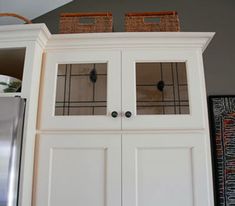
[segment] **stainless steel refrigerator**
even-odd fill
[[[25,100],[18,97],[0,97],[0,206],[17,206],[18,202],[19,180],[20,171],[21,151],[22,145],[23,127],[23,123],[25,107]]]

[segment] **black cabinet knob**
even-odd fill
[[[116,111],[113,111],[111,114],[112,117],[115,118],[119,115],[118,114]]]
[[[128,118],[129,118],[133,115],[132,114],[130,111],[126,111],[128,112],[125,112],[125,116]]]

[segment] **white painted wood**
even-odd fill
[[[110,51],[75,51],[61,50],[56,52],[49,52],[46,54],[45,61],[44,74],[42,80],[42,96],[40,106],[39,130],[43,130],[100,130],[121,129],[121,116],[120,118],[121,109],[121,59],[120,52]],[[83,116],[54,116],[56,91],[57,69],[58,64],[74,64],[77,63],[107,63],[107,109],[107,115]],[[111,115],[112,111],[116,111],[120,114],[117,118],[112,118]]]
[[[209,132],[202,58],[202,54],[215,33],[156,32],[150,33],[118,33],[51,35],[44,24],[32,25],[0,26],[0,48],[26,48],[26,58],[23,77],[23,85],[21,96],[27,100],[22,163],[19,206],[73,205],[132,206],[151,205],[213,206]],[[135,86],[134,61],[187,61],[190,105],[191,115],[178,117],[173,115],[161,116],[135,116]],[[100,63],[108,62],[108,111],[107,116],[99,117],[53,117],[56,77],[56,66],[60,63],[90,63]],[[32,203],[32,191],[35,136],[39,132],[36,155],[34,191],[34,203]],[[121,114],[128,110],[134,111],[134,117],[127,120],[124,116],[113,119],[109,114],[115,110]],[[46,53],[45,63],[40,85],[41,89],[40,106],[37,114],[38,104],[39,83],[43,51]],[[36,118],[39,123],[36,130]],[[123,135],[123,142],[121,146],[121,135]],[[121,191],[123,196],[123,200],[121,203]],[[123,176],[121,180],[121,167]]]
[[[36,44],[26,48],[26,55],[22,85],[22,93],[21,97],[26,99],[26,105],[24,122],[23,141],[22,153],[21,168],[19,200],[19,206],[30,206],[32,198],[33,178],[34,157],[35,137],[36,129],[37,113],[39,90],[40,75],[41,67],[42,55],[43,51],[41,47],[37,44]],[[29,85],[34,85],[31,87],[27,86]]]
[[[37,42],[43,48],[45,47],[48,41],[49,38],[50,40],[51,35],[48,29],[45,24],[26,24],[24,25],[12,25],[0,26],[0,48],[16,48],[25,47],[29,44],[33,42]]]
[[[212,150],[211,152],[211,147],[213,147],[213,146],[211,142],[211,138],[213,138],[210,133],[210,129],[208,113],[208,108],[209,108],[207,104],[207,97],[205,81],[205,77],[203,63],[203,57],[200,50],[198,50],[198,58],[199,68],[198,68],[201,79],[200,83],[202,91],[202,92],[205,96],[205,98],[203,98],[204,111],[205,111],[203,115],[206,123],[206,127],[204,132],[206,138],[205,139],[207,147],[206,148],[206,155],[207,159],[210,160],[212,159],[211,154],[213,154]],[[212,178],[209,178],[208,181],[208,191],[210,191],[213,196],[212,190],[213,191],[214,191],[214,187],[213,189],[215,183],[213,183]],[[212,162],[213,161],[209,161],[208,164],[208,165],[207,169],[209,174],[213,174],[212,167],[213,169]]]
[[[122,174],[123,176],[122,181],[123,185],[122,186],[123,206],[146,206],[144,205],[153,206],[157,205],[166,206],[213,206],[213,195],[210,187],[212,177],[210,169],[210,155],[207,154],[208,146],[206,140],[208,137],[201,133],[179,134],[150,134],[146,135],[142,134],[131,134],[123,135],[122,146],[123,146],[122,153],[123,158],[122,161]]]
[[[158,205],[169,206],[173,205],[180,206],[213,206],[213,195],[209,133],[208,121],[206,105],[206,98],[202,59],[202,53],[207,46],[214,34],[210,33],[191,33],[159,32],[157,33],[121,33],[87,34],[53,35],[48,43],[46,48],[47,56],[44,76],[48,77],[45,81],[42,96],[47,99],[42,101],[40,113],[45,116],[41,116],[41,124],[38,128],[38,133],[46,136],[47,132],[53,135],[59,131],[61,135],[86,135],[90,132],[95,136],[101,132],[108,135],[111,128],[112,134],[122,135],[122,206]],[[112,59],[118,56],[115,67],[111,68],[108,74],[115,68],[117,77],[111,79],[115,81],[110,84],[120,85],[121,89],[120,94],[116,101],[116,106],[122,114],[115,127],[111,126],[112,117],[106,120],[100,119],[99,123],[103,123],[104,127],[99,127],[98,121],[94,124],[96,116],[90,119],[91,125],[86,122],[87,117],[68,117],[67,121],[52,117],[53,105],[47,106],[53,102],[55,91],[51,92],[55,86],[55,72],[50,70],[55,70],[57,64],[61,62],[68,63],[76,63],[84,59],[92,62],[98,58],[96,54],[100,54],[104,58],[109,58],[107,53],[113,54]],[[155,62],[186,62],[190,111],[190,115],[136,115],[135,62]],[[131,111],[134,115],[128,119],[123,115],[127,111]],[[78,126],[74,123],[76,120],[90,126]],[[43,191],[37,184],[36,193]],[[114,86],[110,91],[116,94]],[[49,87],[49,93],[44,89]],[[40,198],[44,201],[47,197]],[[95,198],[97,192],[93,192]],[[60,161],[65,162],[62,157]]]
[[[131,111],[133,115],[131,118],[122,118],[122,129],[126,130],[130,129],[145,130],[152,130],[156,129],[161,130],[168,129],[205,129],[205,117],[204,117],[206,105],[203,104],[206,97],[204,91],[200,82],[202,82],[202,77],[200,71],[204,68],[200,68],[201,64],[197,61],[200,54],[194,49],[163,49],[165,50],[149,49],[141,50],[135,49],[137,50],[127,50],[122,53],[122,110],[124,114],[127,111]],[[190,113],[189,115],[137,115],[136,106],[136,63],[140,63],[143,62],[186,62],[186,67],[188,86],[188,90]]]
[[[37,174],[36,172],[37,183],[35,197],[34,206],[53,206],[76,205],[113,206],[121,206],[121,136],[119,135],[106,134],[88,135],[71,135],[61,134],[57,134],[46,134],[38,136],[37,147],[37,154],[38,156],[36,162]]]
[[[106,49],[110,49],[137,48],[156,48],[160,49],[165,48],[171,49],[172,48],[199,48],[204,51],[213,37],[215,33],[211,32],[114,32],[112,33],[97,33],[75,34],[57,34],[53,35],[47,45],[46,50],[71,49]]]
[[[47,28],[44,24],[31,24],[33,25],[0,26],[0,49],[26,48],[26,53],[24,67],[22,86],[22,90],[20,94],[21,97],[26,99],[26,105],[24,126],[23,137],[23,145],[21,165],[21,171],[19,193],[19,206],[31,206],[33,182],[34,153],[35,138],[36,130],[36,124],[38,103],[39,87],[40,75],[41,69],[42,53],[47,41],[50,37],[50,34]]]

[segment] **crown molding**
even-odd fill
[[[66,34],[60,34],[52,35],[46,47],[46,50],[62,49],[91,48],[138,48],[147,46],[149,48],[153,47],[168,48],[200,48],[204,51],[215,34],[216,33],[210,32],[116,32],[114,33],[100,33]]]
[[[36,42],[44,49],[46,46],[48,41],[51,37],[51,34],[45,24],[26,24],[22,25],[12,25],[0,26],[0,43],[4,43],[9,42],[13,43],[14,41],[17,45],[17,42],[25,42],[26,46],[28,42]]]

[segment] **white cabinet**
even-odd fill
[[[35,200],[37,205],[52,206],[74,205],[119,206],[130,206],[161,205],[168,206],[172,205],[181,206],[192,206],[196,205],[205,206],[211,205],[209,193],[210,177],[207,168],[209,157],[204,142],[206,137],[202,134],[181,133],[175,134],[123,134],[121,139],[121,134],[47,134],[39,135],[37,148],[38,156],[36,191],[37,195]]]
[[[133,130],[186,129],[204,129],[206,126],[205,111],[205,92],[203,89],[203,68],[200,60],[201,54],[196,49],[179,49],[164,50],[152,49],[128,49],[116,51],[111,50],[89,51],[78,50],[74,51],[49,51],[46,55],[44,71],[44,76],[42,88],[42,96],[39,128],[43,130],[114,130],[120,129],[127,130]],[[90,80],[90,73],[95,67],[97,74],[97,82],[93,83]],[[157,88],[158,82],[163,82],[164,87],[162,92]],[[110,118],[113,111],[117,112],[117,118]],[[125,118],[125,112],[131,112],[131,118]],[[106,77],[102,77],[104,70]],[[88,110],[93,107],[93,112]],[[140,112],[138,115],[138,108]]]
[[[199,56],[198,52],[193,49],[179,49],[163,50],[143,49],[141,50],[125,50],[122,54],[122,111],[130,111],[134,114],[131,120],[126,118],[122,119],[122,128],[126,130],[133,129],[143,130],[170,129],[201,129],[205,128],[205,121],[204,117],[205,111],[204,106],[204,101],[205,95],[200,84],[203,80],[203,73],[202,73],[200,61],[198,61]],[[162,92],[157,89],[157,84],[161,79],[165,85]],[[154,111],[150,109],[154,107],[156,108],[160,108],[164,111]],[[139,109],[141,114],[138,114],[138,107],[146,108],[150,111]],[[153,69],[160,70],[157,72],[153,72]],[[181,108],[182,112],[176,111],[176,110]],[[188,109],[187,111],[183,111],[184,107]],[[185,76],[179,73],[186,73]],[[140,93],[138,96],[138,88]]]
[[[38,177],[36,189],[37,194],[36,205],[45,206],[83,205],[84,206],[121,206],[121,136],[112,134],[95,134],[91,135],[83,134],[47,134],[38,136],[39,145],[38,146]]]
[[[18,206],[31,206],[32,194],[34,159],[35,138],[37,117],[38,102],[41,67],[43,52],[50,34],[47,28],[44,24],[30,24],[28,25],[0,25],[0,74],[11,76],[22,80],[21,91],[14,93],[0,93],[0,97],[11,97],[18,96],[25,99],[26,103],[24,119],[23,136],[22,150],[20,174],[19,191]],[[16,194],[10,194],[16,196]],[[13,202],[8,204],[14,204]]]
[[[123,161],[122,173],[123,177],[122,193],[123,197],[123,206],[133,205],[134,206],[150,206],[161,205],[168,206],[172,205],[177,206],[193,206],[197,205],[204,206],[212,205],[212,204],[208,190],[210,190],[210,174],[207,170],[208,160],[209,160],[207,150],[204,143],[206,136],[202,134],[183,133],[169,134],[129,134],[123,135],[123,147],[122,151]]]
[[[205,87],[202,58],[202,53],[212,37],[211,33],[160,33],[79,34],[75,35],[54,35],[47,44],[41,84],[40,107],[39,105],[35,190],[34,200],[35,206],[79,205],[100,206],[146,206],[160,205],[165,206],[213,206],[213,197],[210,146]]]
[[[120,118],[110,118],[111,112],[114,111],[121,112],[121,59],[120,52],[114,51],[78,51],[62,51],[48,52],[45,59],[44,78],[43,82],[40,126],[41,129],[70,130],[82,130],[121,129],[121,122]],[[93,89],[94,85],[90,82],[88,74],[93,66],[94,63],[103,67],[101,69],[97,67],[98,75],[100,69],[102,73],[106,72],[106,78],[101,80],[101,85],[97,80],[97,84],[101,87],[101,91],[97,91],[102,96],[97,100],[93,99]],[[97,109],[100,105],[105,103],[105,111],[107,112],[102,115],[74,115],[76,108],[83,107],[86,114],[88,105],[93,103],[94,103]],[[61,106],[66,113],[58,113]],[[59,108],[55,111],[57,104]]]

